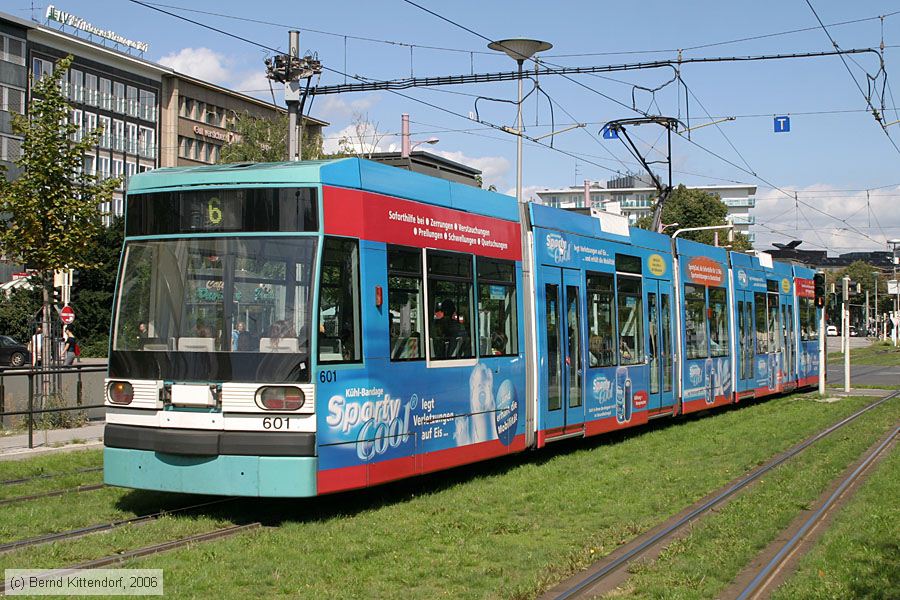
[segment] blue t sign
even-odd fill
[[[605,126],[602,130],[602,135],[603,139],[617,139],[619,138],[617,130],[609,127],[610,126]]]
[[[785,132],[790,132],[790,116],[775,116],[774,119],[774,132],[778,133]]]

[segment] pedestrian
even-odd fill
[[[32,367],[37,367],[41,365],[42,359],[42,340],[43,342],[42,326],[38,324],[29,344],[31,352],[31,363]]]
[[[64,332],[65,337],[64,346],[64,366],[71,366],[74,364],[77,354],[77,348],[78,348],[76,339],[72,325],[66,325]]]

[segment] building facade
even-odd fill
[[[542,204],[570,209],[588,209],[624,215],[632,224],[641,217],[651,215],[657,195],[656,189],[647,175],[627,175],[608,181],[604,187],[598,182],[585,182],[585,186],[575,186],[559,189],[547,189],[535,192]],[[700,190],[719,197],[728,209],[727,217],[735,226],[735,231],[747,235],[752,243],[755,237],[750,228],[755,222],[755,217],[749,213],[755,205],[755,196],[758,186],[747,184],[736,184],[732,185],[686,186],[689,190]]]
[[[27,40],[28,22],[14,18],[7,20],[0,20],[0,164],[6,167],[7,177],[16,177],[17,169],[14,163],[21,155],[22,138],[13,132],[12,125],[15,115],[25,115],[28,78],[27,55]]]

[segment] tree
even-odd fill
[[[281,114],[274,118],[255,117],[246,111],[235,118],[232,142],[223,146],[218,163],[224,164],[242,162],[280,162],[286,160],[289,123],[288,116]],[[323,157],[321,136],[307,136],[305,127],[301,154],[304,160],[318,159]]]
[[[27,268],[37,271],[43,292],[43,329],[50,333],[50,299],[54,270],[91,267],[90,252],[102,227],[99,205],[110,200],[118,181],[114,179],[98,182],[96,176],[83,172],[83,157],[97,142],[101,129],[88,132],[80,139],[76,139],[79,127],[68,119],[70,107],[62,91],[62,81],[72,61],[72,56],[59,60],[53,73],[33,84],[34,99],[30,104],[28,117],[16,116],[13,123],[14,132],[24,136],[22,157],[15,163],[21,170],[19,177],[11,181],[0,177],[0,214],[4,218],[0,230],[0,246],[7,257],[24,263]],[[44,344],[43,364],[48,365],[50,358],[50,344]]]
[[[678,229],[694,227],[721,225],[727,224],[725,217],[728,212],[727,207],[718,196],[699,190],[691,190],[680,184],[668,197],[663,207],[662,218],[662,223],[678,223]],[[697,231],[678,236],[707,244],[713,244],[715,235],[714,231]],[[736,250],[749,250],[752,246],[747,236],[736,232],[732,248]],[[635,226],[647,229],[652,229],[652,217],[646,216],[637,220]],[[724,245],[726,237],[726,230],[719,230],[720,245]]]

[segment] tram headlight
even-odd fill
[[[305,404],[305,396],[303,392],[299,387],[291,386],[268,386],[258,389],[256,396],[256,404],[265,410],[293,411],[299,409]]]
[[[125,405],[131,404],[134,397],[134,392],[133,387],[129,382],[123,381],[113,381],[108,384],[107,391],[110,402],[114,404]]]

